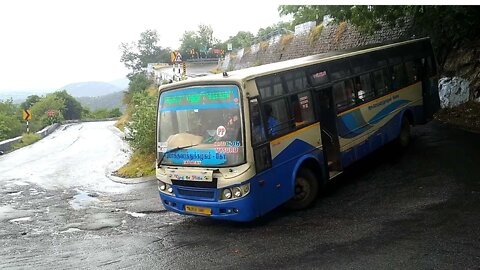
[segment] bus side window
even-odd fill
[[[297,71],[295,72],[291,71],[286,73],[283,75],[285,82],[287,86],[287,90],[289,93],[293,93],[297,92],[302,91],[309,87],[306,75],[304,70],[300,70],[302,71]]]
[[[353,90],[353,85],[352,80],[348,79],[348,80],[343,81],[333,84],[333,90],[335,98],[336,105],[339,110],[345,109],[350,106],[355,104],[355,98]]]
[[[290,130],[290,125],[291,121],[289,117],[288,109],[285,98],[277,99],[278,100],[268,102],[263,104],[263,109],[265,118],[264,123],[267,128],[267,136],[269,137],[278,135],[286,133]]]
[[[293,117],[296,127],[313,122],[314,120],[314,113],[313,109],[311,96],[310,92],[304,92],[297,95],[291,95],[291,101],[293,112]]]
[[[266,139],[264,126],[262,124],[261,118],[260,107],[258,103],[258,100],[256,98],[250,100],[250,113],[251,131],[252,145],[254,145],[262,142]]]
[[[387,77],[386,73],[386,69],[382,69],[373,72],[374,82],[374,87],[377,94],[377,96],[381,96],[389,91]]]
[[[407,80],[409,84],[412,84],[419,81],[418,68],[419,65],[418,65],[417,61],[406,61],[405,64],[406,70]]]
[[[407,78],[404,65],[405,64],[401,63],[395,65],[391,67],[391,77],[392,79],[391,83],[391,88],[393,91],[397,90],[406,86],[407,82]]]
[[[374,98],[375,94],[374,90],[372,87],[370,78],[370,74],[364,74],[355,78],[355,90],[357,94],[357,102],[359,103],[363,102],[368,101]]]
[[[257,88],[259,89],[260,95],[264,98],[268,98],[284,94],[285,92],[281,81],[281,77],[277,75],[274,75],[266,77],[259,79],[257,79]]]

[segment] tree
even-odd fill
[[[30,121],[31,125],[31,130],[39,130],[44,127],[50,124],[55,123],[60,123],[63,119],[62,111],[64,108],[64,100],[58,97],[54,94],[48,94],[47,96],[42,98],[36,103],[31,107],[32,115],[32,120]],[[49,111],[53,112],[54,114],[50,116],[48,114]]]
[[[142,65],[140,61],[139,54],[135,52],[136,46],[134,42],[126,43],[121,42],[120,46],[120,50],[122,51],[121,59],[120,57],[120,62],[124,63],[125,67],[131,71],[132,72],[128,75],[132,74],[136,74],[142,70]]]
[[[82,115],[82,107],[80,103],[72,96],[68,94],[66,90],[62,90],[64,91],[57,91],[53,93],[54,97],[63,101],[64,106],[61,110],[64,119],[67,120],[81,119]]]
[[[185,55],[189,55],[193,58],[196,58],[193,56],[197,56],[196,53],[199,52],[199,47],[200,41],[199,43],[198,38],[194,31],[185,31],[183,34],[182,38],[180,39],[181,43],[180,48],[181,52]]]
[[[170,61],[170,48],[162,48],[159,44],[159,36],[156,30],[146,30],[140,34],[140,39],[136,42],[132,42],[128,43],[122,42],[120,45],[120,49],[122,53],[120,60],[130,71],[129,77],[143,71],[147,67],[148,63],[158,63],[162,62],[166,63]]]
[[[251,32],[245,31],[240,31],[234,36],[230,36],[228,40],[224,43],[231,43],[233,48],[236,49],[245,48],[250,46],[253,44],[254,36]]]
[[[189,56],[193,58],[199,57],[201,55],[205,56],[209,49],[214,47],[214,45],[218,44],[219,40],[213,37],[213,30],[211,26],[200,24],[196,32],[194,31],[185,31],[181,39],[180,38],[181,43],[180,48],[181,51],[184,56]]]
[[[147,89],[153,82],[153,81],[148,78],[145,74],[141,73],[137,74],[132,77],[129,83],[128,90],[126,90],[130,93],[134,93],[141,92]]]
[[[127,91],[124,92],[123,102],[127,105],[130,103],[133,96],[136,93],[144,92],[148,87],[154,83],[154,82],[147,77],[144,73],[137,73],[139,74],[131,75],[129,85]]]
[[[393,26],[404,23],[406,17],[413,20],[413,30],[417,36],[430,36],[436,53],[439,64],[442,67],[450,51],[454,48],[477,37],[480,33],[480,7],[456,6],[311,6],[307,5],[305,6],[279,6],[279,13],[282,15],[292,14],[294,18],[294,22],[298,23],[310,20],[314,17],[321,18],[325,15],[330,15],[337,21],[347,21],[358,27],[359,30],[370,34],[382,27],[383,23]]]
[[[218,43],[217,39],[213,37],[213,30],[211,26],[203,25],[199,25],[199,29],[197,33],[198,37],[198,40],[200,48],[204,48],[206,52],[208,49],[213,47],[213,44]]]
[[[331,6],[309,5],[281,5],[278,9],[280,15],[286,15],[293,14],[293,18],[292,25],[296,25],[304,23],[310,21],[314,21],[318,24],[322,22],[323,16],[329,14],[328,10]]]
[[[0,141],[11,138],[21,135],[24,130],[25,132],[25,127],[20,108],[15,105],[11,99],[10,100],[2,101],[0,99]]]
[[[288,22],[279,22],[265,28],[260,28],[257,33],[256,40],[259,41],[267,40],[271,38],[272,36],[280,34],[284,34],[287,32],[292,30],[292,24]]]
[[[109,118],[112,118],[119,117],[123,114],[122,113],[119,108],[114,108],[110,110],[109,114]]]
[[[31,108],[34,104],[40,100],[40,97],[37,95],[29,95],[26,100],[22,103],[21,103],[20,107],[25,110]]]

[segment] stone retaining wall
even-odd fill
[[[408,19],[402,26],[392,27],[386,25],[380,30],[375,32],[371,35],[360,33],[354,26],[344,22],[339,24],[332,23],[322,26],[321,32],[315,37],[312,35],[315,28],[297,35],[292,34],[273,37],[271,39],[241,50],[226,56],[229,61],[221,66],[224,70],[234,70],[302,57],[317,54],[333,51],[343,50],[370,45],[384,43],[391,41],[408,39],[412,38],[412,23]]]

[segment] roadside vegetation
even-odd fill
[[[133,152],[128,163],[117,170],[114,174],[118,176],[130,178],[134,177],[149,176],[155,175],[155,139],[156,117],[156,104],[158,96],[158,92],[157,88],[152,81],[147,78],[145,74],[140,73],[131,76],[129,86],[124,96],[124,101],[127,106],[127,108],[116,124],[119,129],[123,130],[131,147]]]
[[[57,123],[61,123],[66,120],[86,120],[103,119],[120,117],[122,114],[119,108],[109,109],[100,109],[93,112],[84,107],[72,96],[67,93],[65,89],[51,93],[44,96],[32,95],[27,97],[23,103],[19,104],[15,104],[12,99],[6,100],[0,100],[0,141],[21,136],[21,141],[13,146],[12,151],[37,141],[41,138],[36,132],[51,124]],[[23,118],[22,114],[23,110],[29,110],[31,114],[31,118],[29,121],[29,133],[26,133],[26,122]]]
[[[156,157],[154,153],[143,154],[139,152],[134,152],[130,158],[129,162],[117,170],[114,175],[126,178],[131,178],[147,176],[151,176],[155,175],[155,165],[154,167]]]
[[[41,136],[36,133],[24,133],[22,136],[21,140],[17,143],[13,145],[12,150],[16,150],[23,147],[27,146],[36,142],[41,139]]]

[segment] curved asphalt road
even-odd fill
[[[413,144],[403,153],[399,154],[389,147],[382,149],[354,166],[328,187],[313,208],[299,212],[290,212],[279,209],[252,223],[242,224],[216,221],[204,218],[182,216],[165,211],[159,202],[155,181],[129,186],[112,183],[105,175],[118,163],[125,161],[126,149],[110,122],[74,125],[58,131],[35,145],[4,156],[0,158],[0,268],[73,269],[83,268],[188,269],[456,269],[477,269],[480,264],[480,158],[480,135],[449,128],[434,123],[414,129]],[[48,155],[38,156],[31,153],[44,153]]]

